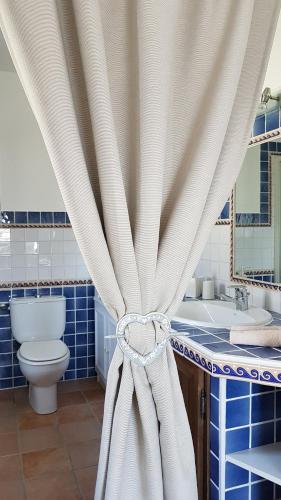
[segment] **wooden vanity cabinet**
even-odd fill
[[[208,500],[209,496],[209,407],[210,377],[200,368],[175,352],[175,357],[178,369],[179,377],[184,399],[192,435],[194,447],[197,474],[198,490],[198,496],[199,500]]]

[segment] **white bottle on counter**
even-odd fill
[[[203,279],[201,278],[193,277],[189,282],[187,287],[185,296],[188,297],[193,298],[197,298],[201,296],[202,292],[202,285]]]
[[[203,282],[202,294],[202,298],[205,300],[212,300],[215,298],[214,287],[214,280],[210,279],[205,279]]]

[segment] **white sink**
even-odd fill
[[[269,312],[261,308],[249,307],[249,309],[245,311],[236,310],[235,303],[217,300],[187,300],[189,301],[182,302],[173,319],[174,320],[194,326],[202,327],[225,328],[231,328],[232,325],[265,325],[271,323],[272,317]]]

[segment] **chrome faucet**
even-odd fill
[[[229,288],[234,289],[235,293],[234,297],[225,294],[221,294],[219,295],[219,299],[224,301],[233,302],[235,305],[237,310],[243,311],[248,310],[248,296],[250,295],[245,285],[232,285],[226,288]]]

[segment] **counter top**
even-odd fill
[[[267,385],[281,386],[281,348],[259,347],[247,345],[234,345],[229,342],[229,330],[225,329],[205,328],[192,327],[183,323],[172,321],[172,328],[183,335],[178,335],[172,338],[171,342],[173,349],[181,355],[199,366],[204,370],[213,376],[256,382]],[[273,319],[273,324],[281,326],[281,315],[277,313],[271,312]]]

